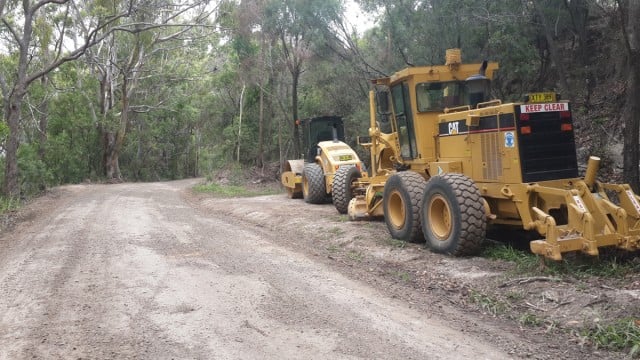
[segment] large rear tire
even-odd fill
[[[353,165],[340,167],[334,176],[332,188],[332,200],[334,205],[340,214],[346,214],[348,211],[348,206],[350,201],[353,197],[352,188],[352,183],[361,177],[361,172]]]
[[[317,163],[309,163],[305,164],[302,176],[303,192],[304,201],[311,204],[320,204],[325,202],[327,194],[326,195],[325,178],[323,170]]]
[[[433,177],[427,182],[424,192],[420,214],[422,228],[427,245],[432,251],[456,256],[473,255],[478,253],[486,236],[486,218],[483,201],[479,191],[473,181],[464,175],[451,173]]]
[[[393,175],[387,180],[384,187],[383,200],[383,207],[386,225],[390,233],[393,238],[408,241],[423,241],[422,228],[420,222],[420,217],[419,212],[426,180],[418,173],[411,171],[404,171]]]

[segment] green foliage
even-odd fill
[[[21,200],[20,202],[19,198],[14,197],[10,197],[0,196],[0,214],[6,214],[4,213],[15,211],[19,209],[21,205]]]
[[[493,316],[497,316],[505,313],[508,309],[509,305],[504,302],[487,295],[475,290],[470,290],[469,295],[470,301],[478,306],[480,310],[484,312]]]
[[[0,143],[3,144],[4,144],[9,134],[9,128],[5,122],[0,122]]]
[[[623,278],[629,274],[640,272],[640,262],[628,256],[624,257],[619,257],[614,254],[608,254],[604,251],[599,258],[583,257],[578,256],[574,259],[569,260],[565,260],[559,265],[560,271],[573,274],[578,277],[589,277],[591,276],[607,278]]]
[[[528,274],[543,273],[553,275],[565,275],[578,278],[585,277],[622,278],[627,275],[640,271],[640,263],[631,256],[623,257],[616,256],[616,253],[608,253],[603,249],[602,254],[597,258],[585,255],[575,254],[566,254],[561,262],[545,261],[544,266],[541,259],[536,255],[532,254],[529,250],[522,250],[516,249],[511,246],[500,243],[492,243],[484,247],[482,252],[482,256],[492,259],[497,259],[511,262],[515,264],[515,271],[519,274]]]
[[[206,184],[201,184],[194,187],[194,190],[198,192],[207,193],[213,194],[220,197],[250,197],[266,195],[271,195],[278,193],[273,189],[250,189],[244,186],[234,185],[229,185],[213,183]]]
[[[90,103],[91,97],[98,85],[93,79],[87,77],[77,66],[63,66],[62,70],[54,80],[60,86],[66,86],[71,87],[78,84],[84,86],[75,91],[62,92],[49,101],[49,120],[47,141],[44,145],[45,151],[44,161],[52,177],[52,185],[68,183],[78,183],[89,178],[96,178],[100,168],[100,140],[91,109],[94,105]]]
[[[597,323],[594,328],[583,330],[582,335],[588,339],[590,339],[597,348],[602,348],[612,350],[626,350],[632,358],[636,358],[640,357],[640,320],[636,319],[621,319],[615,322],[603,324]]]
[[[508,261],[514,263],[516,267],[516,272],[521,273],[536,272],[540,264],[538,257],[526,251],[516,249],[511,246],[500,243],[492,242],[483,247],[481,255],[485,258]]]
[[[583,0],[560,2],[548,0],[533,2],[456,0],[446,1],[421,1],[357,0],[378,19],[377,25],[362,36],[339,32],[344,3],[338,0],[324,1],[270,0],[257,2],[222,0],[216,13],[195,27],[159,26],[147,31],[118,31],[90,51],[91,55],[66,64],[48,74],[49,83],[33,81],[23,104],[20,143],[31,146],[22,156],[25,184],[58,184],[99,178],[104,172],[105,131],[115,132],[120,127],[123,71],[131,82],[129,122],[119,162],[123,177],[132,180],[174,179],[204,174],[234,161],[239,140],[241,165],[283,161],[293,153],[292,119],[295,113],[300,118],[322,115],[341,115],[345,119],[347,142],[355,147],[355,136],[368,133],[368,79],[387,75],[409,65],[442,64],[446,48],[461,47],[464,61],[499,60],[500,70],[494,82],[495,95],[503,100],[520,99],[524,92],[557,88],[562,74],[578,94],[586,79],[602,82],[616,73],[624,73],[623,59],[604,69],[593,65],[605,54],[616,53],[618,34],[601,26],[611,23],[612,2],[601,3],[599,10]],[[78,4],[78,20],[54,4],[42,8],[35,18],[30,71],[47,62],[46,53],[59,35],[50,24],[63,24],[66,33],[83,34],[78,22],[100,24],[124,9],[122,1],[100,0]],[[115,21],[114,26],[131,27],[130,20],[139,24],[159,22],[177,14],[163,2],[137,3],[135,15]],[[0,53],[0,71],[11,86],[18,67],[18,46],[6,36]],[[20,3],[12,1],[5,6],[5,24],[19,27]],[[39,111],[47,103],[49,124],[45,143],[40,145]],[[535,258],[503,253],[522,268],[531,271],[539,265]],[[240,93],[245,85],[241,138],[238,140]],[[550,39],[558,42],[564,59],[552,59]],[[293,108],[292,82],[298,74],[298,105]],[[599,113],[593,117],[615,123],[617,114]],[[118,65],[110,70],[114,77],[103,84],[106,63]],[[552,37],[546,36],[545,20],[554,20]],[[574,109],[584,109],[584,117],[591,115],[588,104],[576,103]],[[5,124],[0,122],[0,144],[9,133]],[[190,16],[184,12],[171,23],[175,26]],[[114,85],[111,92],[100,94],[103,85]],[[45,150],[43,159],[33,158],[34,151]],[[102,110],[102,99],[114,102]],[[131,67],[139,62],[145,65],[131,72]],[[594,101],[605,103],[611,101],[593,96]]]
[[[350,259],[357,262],[361,262],[363,259],[363,253],[358,251],[352,250],[351,250],[346,254],[349,259]]]
[[[407,246],[407,242],[402,240],[391,238],[387,238],[386,241],[387,244],[392,247],[397,248],[404,248]]]
[[[539,317],[535,314],[527,312],[526,312],[519,317],[518,321],[521,325],[525,326],[534,327],[540,326],[544,321]]]
[[[390,274],[402,281],[407,283],[411,281],[412,279],[412,275],[404,271],[395,271]]]
[[[21,189],[23,194],[32,195],[42,192],[49,185],[53,182],[53,177],[46,165],[38,156],[36,147],[31,144],[25,144],[19,148],[18,155],[18,163]]]

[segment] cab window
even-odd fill
[[[441,111],[445,108],[449,108],[464,105],[464,83],[462,82],[453,81],[453,82],[420,83],[416,87],[417,108],[419,112],[437,111]]]

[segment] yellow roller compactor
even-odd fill
[[[462,64],[459,49],[448,50],[446,65],[407,68],[388,77],[374,80],[370,98],[371,114],[369,136],[358,139],[371,153],[370,175],[362,177],[359,170],[351,167],[342,167],[334,174],[333,195],[348,199],[348,207],[335,207],[353,219],[383,216],[389,231],[394,238],[406,240],[424,240],[433,251],[455,255],[469,255],[478,252],[485,237],[487,226],[514,227],[537,232],[541,238],[529,243],[534,253],[559,261],[563,253],[577,251],[597,256],[601,247],[614,247],[631,251],[640,249],[640,200],[628,185],[603,183],[596,180],[599,159],[591,156],[584,178],[579,177],[574,138],[571,104],[554,93],[531,93],[521,103],[507,103],[489,98],[490,81],[498,67],[498,63]]]
[[[306,202],[314,204],[324,203],[331,198],[333,181],[335,172],[342,167],[350,167],[361,170],[361,162],[355,151],[344,142],[344,126],[342,118],[337,116],[323,116],[298,121],[298,125],[302,128],[303,159],[287,160],[284,165],[281,181],[290,198],[303,198]]]

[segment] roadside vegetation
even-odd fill
[[[209,182],[204,184],[196,185],[194,189],[196,192],[207,193],[222,197],[247,197],[276,194],[282,191],[274,187],[257,189],[255,188],[250,188],[240,185],[220,184]]]
[[[20,208],[21,204],[20,200],[14,197],[0,197],[0,214],[5,214],[5,213],[14,211]]]
[[[206,178],[203,183],[199,184],[194,187],[194,191],[198,192],[211,194],[217,197],[249,197],[282,193],[283,189],[278,182],[274,181],[275,175],[272,169],[257,169],[236,164],[231,164],[214,170]]]
[[[152,181],[204,176],[230,163],[259,167],[300,156],[299,130],[294,121],[320,115],[341,115],[345,121],[347,141],[356,148],[355,137],[367,133],[369,79],[388,75],[408,66],[443,64],[446,49],[460,47],[464,62],[499,61],[500,71],[493,84],[493,96],[504,101],[521,100],[526,93],[556,89],[572,103],[580,164],[591,154],[603,158],[601,177],[606,180],[625,180],[637,189],[638,150],[637,143],[640,112],[637,107],[640,73],[638,50],[640,2],[635,1],[551,0],[529,1],[456,1],[338,0],[316,1],[263,0],[259,1],[195,0],[162,3],[105,1],[72,2],[47,0],[29,3],[12,0],[0,2],[1,33],[0,78],[4,121],[0,122],[0,169],[0,181],[4,195],[25,198],[55,185],[93,181]],[[375,20],[362,28],[363,19]],[[352,4],[355,11],[345,11]]]
[[[640,272],[640,259],[637,253],[628,253],[620,251],[609,251],[602,249],[599,258],[577,254],[569,254],[561,262],[545,261],[528,251],[528,248],[518,249],[508,244],[492,241],[484,246],[481,256],[491,259],[512,262],[514,266],[513,275],[543,275],[567,277],[582,279],[589,277],[593,277],[617,279],[622,279],[627,275]]]
[[[640,295],[638,288],[640,284],[640,253],[626,253],[604,250],[598,258],[576,254],[568,254],[561,262],[543,261],[526,249],[516,249],[512,245],[498,242],[490,242],[484,249],[481,256],[490,260],[507,262],[513,265],[507,276],[511,279],[497,286],[512,289],[512,285],[521,285],[534,282],[549,283],[565,283],[577,293],[589,297],[590,290],[594,287],[615,292],[622,291],[626,288],[633,289]],[[635,309],[630,309],[633,316],[628,318],[628,312],[621,312],[619,317],[597,317],[591,322],[586,322],[575,329],[559,325],[555,313],[549,314],[548,310],[529,301],[530,295],[524,291],[510,290],[506,292],[498,292],[499,296],[494,296],[472,291],[470,297],[471,301],[482,311],[487,312],[495,316],[508,316],[523,326],[539,328],[546,332],[553,331],[559,334],[572,334],[597,349],[603,349],[627,353],[632,358],[640,358],[640,298],[636,299]],[[527,310],[517,316],[507,310],[516,306]],[[548,299],[556,302],[559,307],[575,300],[567,298],[562,300]],[[606,302],[606,297],[591,300],[586,306],[590,306],[600,302]]]
[[[4,120],[0,124],[0,181],[4,197],[0,199],[0,214],[18,209],[22,199],[39,194],[50,186],[88,181],[155,181],[207,176],[206,181],[194,190],[220,197],[253,196],[278,193],[277,175],[282,161],[301,157],[297,120],[323,114],[339,114],[345,119],[347,142],[355,146],[355,138],[368,132],[370,79],[386,76],[405,67],[444,63],[446,48],[461,47],[464,62],[499,61],[501,69],[493,84],[493,96],[504,101],[519,101],[529,92],[554,89],[571,102],[580,164],[593,154],[603,159],[600,180],[629,182],[636,191],[640,185],[638,140],[640,121],[640,1],[592,0],[489,1],[357,0],[362,18],[376,18],[367,30],[355,26],[359,19],[347,18],[343,0],[309,1],[271,0],[250,1],[200,0],[154,2],[105,0],[78,2],[46,0],[36,2],[0,1],[0,49],[0,87]],[[465,300],[491,316],[518,313],[511,318],[523,326],[573,332],[585,338],[596,347],[618,349],[638,357],[638,301],[631,319],[604,308],[612,316],[572,329],[556,322],[550,312],[573,305],[590,308],[608,301],[597,297],[584,303],[537,294],[539,284],[564,285],[563,291],[586,292],[593,288],[614,293],[639,280],[640,260],[614,253],[603,253],[598,262],[575,255],[557,263],[544,263],[524,249],[494,242],[485,247],[480,260],[505,265],[502,282],[483,288],[467,288]],[[370,258],[364,250],[329,243],[322,248],[347,262],[362,264]],[[417,272],[400,267],[384,273],[403,284],[419,284]],[[411,251],[415,245],[379,237],[375,243],[396,251]],[[329,230],[326,242],[343,236],[341,230]],[[449,284],[453,290],[462,291],[463,285]]]

